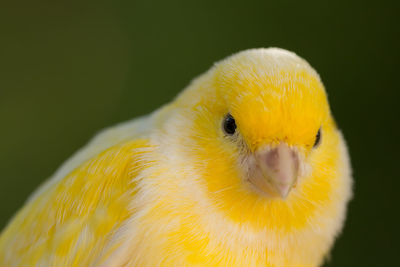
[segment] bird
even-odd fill
[[[346,142],[332,115],[325,88],[318,73],[303,59],[292,52],[279,48],[256,48],[238,52],[214,64],[208,71],[191,81],[188,86],[171,101],[149,114],[103,130],[68,160],[42,185],[34,192],[1,233],[0,242],[0,266],[320,266],[328,259],[337,236],[342,232],[352,191],[353,180],[350,160]]]

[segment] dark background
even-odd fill
[[[399,194],[400,184],[399,163],[399,54],[400,42],[399,8],[394,1],[262,1],[137,1],[26,1],[1,4],[0,13],[0,230],[33,190],[56,170],[58,166],[102,128],[149,112],[169,101],[195,77],[209,68],[212,63],[233,53],[247,48],[276,46],[291,50],[308,60],[320,74],[327,88],[333,112],[348,141],[354,169],[355,185],[355,198],[351,203],[345,229],[335,246],[329,266],[395,266],[399,261]]]

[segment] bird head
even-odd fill
[[[249,217],[246,211],[250,210],[256,214],[267,209],[284,211],[280,215],[280,220],[289,219],[298,206],[303,208],[296,219],[305,222],[307,218],[307,212],[313,210],[314,204],[330,200],[337,179],[340,137],[331,114],[325,90],[318,75],[308,63],[293,53],[280,49],[273,48],[248,50],[232,56],[218,63],[205,74],[197,79],[178,97],[176,104],[182,108],[185,119],[183,132],[188,132],[183,142],[187,155],[192,158],[202,175],[201,181],[205,186],[211,200],[219,207],[238,220]]]

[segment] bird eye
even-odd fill
[[[227,114],[225,118],[224,117],[223,128],[226,134],[233,135],[235,132],[237,127],[234,119],[230,114]]]
[[[314,148],[318,146],[320,142],[321,138],[321,128],[320,128],[317,133],[314,145],[313,146]]]

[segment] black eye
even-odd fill
[[[320,142],[321,138],[321,128],[320,128],[317,133],[314,145],[313,146],[314,148],[318,146]]]
[[[229,114],[227,114],[224,120],[223,124],[223,128],[226,133],[230,135],[233,135],[235,132],[237,126],[236,125],[234,118]]]

